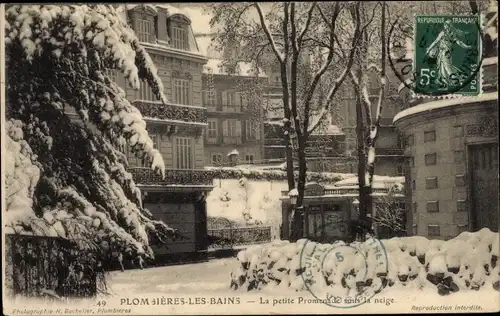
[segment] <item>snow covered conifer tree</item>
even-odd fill
[[[166,237],[175,236],[175,231],[162,222],[152,219],[151,215],[142,205],[140,192],[127,170],[126,157],[116,148],[126,142],[138,157],[147,157],[156,171],[164,174],[164,164],[160,153],[155,149],[146,129],[146,124],[138,110],[128,102],[124,91],[109,78],[106,71],[110,70],[122,72],[128,84],[138,90],[141,80],[145,80],[159,99],[164,102],[163,86],[151,59],[130,28],[112,5],[10,5],[6,7],[5,22],[6,78],[7,160],[6,188],[7,192],[7,222],[3,223],[9,232],[60,236],[88,242],[82,244],[96,246],[106,251],[139,253],[148,256],[153,254],[148,242],[151,236],[164,242]],[[79,120],[72,119],[68,112],[71,108],[78,114]]]

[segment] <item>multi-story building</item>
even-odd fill
[[[391,72],[387,72],[389,88],[386,91],[386,97],[383,103],[382,115],[376,143],[375,173],[378,175],[397,176],[404,176],[404,162],[403,139],[392,122],[395,115],[400,109],[401,97],[397,94],[398,80]],[[345,146],[346,154],[355,159],[353,168],[357,173],[357,147],[356,124],[356,104],[354,92],[346,80],[343,85],[340,95],[342,95],[341,101],[337,103],[332,109],[333,120],[340,126],[345,134]],[[372,86],[368,88],[369,97],[372,105],[371,113],[376,113],[376,103],[378,99],[378,89],[377,85],[378,81],[376,77],[372,75],[370,82]]]
[[[255,73],[250,63],[239,62],[235,71],[228,72],[222,64],[221,53],[217,52],[210,43],[212,38],[216,34],[200,34],[196,36],[200,51],[208,57],[208,62],[203,69],[202,82],[202,102],[207,111],[207,121],[208,127],[205,134],[205,165],[220,166],[230,164],[228,154],[238,152],[239,163],[252,164],[263,160],[263,147],[264,143],[263,124],[264,113],[263,108],[262,88],[268,80],[263,72]]]
[[[328,171],[343,172],[353,172],[352,167],[351,159],[344,156],[344,140],[345,136],[342,130],[337,127],[331,117],[329,117],[323,127],[317,129],[310,135],[306,150],[306,156],[308,170],[318,172]],[[284,162],[286,155],[282,124],[284,116],[284,112],[282,96],[281,73],[278,67],[271,65],[265,70],[268,75],[268,81],[264,96],[265,121],[264,126],[264,159],[269,162]],[[302,64],[307,68],[309,64],[309,54],[302,54]],[[297,150],[293,150],[295,160],[296,158]],[[271,60],[275,57],[270,56]],[[292,138],[292,145],[294,141]]]
[[[157,149],[161,152],[166,168],[165,180],[152,172],[149,160],[136,158],[133,154],[127,151],[129,167],[136,183],[143,193],[144,205],[156,217],[179,231],[184,238],[165,245],[152,246],[157,259],[165,259],[174,257],[178,260],[188,260],[194,256],[202,256],[206,254],[207,211],[204,197],[212,188],[212,180],[203,169],[205,164],[203,131],[207,128],[207,112],[202,103],[202,70],[208,59],[199,52],[191,26],[191,20],[182,10],[165,4],[149,5],[130,5],[120,6],[122,17],[126,19],[151,57],[163,82],[165,95],[169,102],[164,105],[156,99],[146,82],[141,83],[141,90],[130,89],[121,74],[115,75],[115,81],[126,91],[127,99],[139,109],[147,123],[147,130]],[[176,252],[175,256],[168,255]]]

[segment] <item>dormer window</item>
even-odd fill
[[[175,49],[188,50],[190,49],[189,44],[189,26],[191,22],[188,18],[183,15],[179,14],[174,14],[168,18],[167,23],[170,41],[170,46]]]
[[[186,33],[186,30],[181,26],[173,26],[172,29],[172,35],[171,39],[172,47],[178,49],[185,49],[187,37],[185,33]]]
[[[151,21],[144,19],[139,19],[137,36],[138,34],[139,41],[144,42],[149,42],[151,41],[151,37],[153,33],[152,31],[153,29],[153,24]]]

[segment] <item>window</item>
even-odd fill
[[[202,91],[203,97],[203,102],[204,106],[215,106],[216,102],[215,91],[213,90],[204,90]]]
[[[428,131],[424,132],[424,142],[432,142],[436,141],[436,134],[434,130],[432,131]]]
[[[241,123],[239,120],[233,119],[228,119],[223,121],[223,133],[224,143],[229,144],[240,144],[241,142]]]
[[[410,158],[410,163],[411,167],[415,167],[415,160],[413,156],[411,157]]]
[[[253,121],[249,120],[246,120],[245,125],[245,129],[246,129],[245,133],[247,141],[248,140],[260,140],[260,123],[258,122]]]
[[[454,151],[454,160],[456,164],[459,164],[464,162],[465,160],[465,155],[464,151]]]
[[[308,214],[308,225],[309,223],[308,232],[308,236],[311,237],[321,237],[322,233],[322,213],[316,212]]]
[[[417,226],[417,224],[413,224],[412,227],[413,235],[417,235],[418,231]]]
[[[159,150],[160,146],[160,135],[150,134],[149,135],[149,136],[153,142],[153,144],[154,148]],[[150,157],[145,156],[144,158],[140,159],[139,163],[140,167],[150,167],[152,163],[152,161],[148,158]]]
[[[212,165],[217,166],[221,166],[222,164],[222,154],[220,153],[212,153],[211,158]]]
[[[453,137],[463,137],[464,135],[464,130],[463,126],[458,125],[453,127],[452,134]]]
[[[193,169],[193,161],[194,159],[192,145],[192,138],[184,138],[178,137],[180,138],[176,138],[175,148],[176,152],[176,169]]]
[[[139,20],[139,25],[137,34],[140,42],[150,42],[151,40],[150,36],[151,37],[153,26],[152,22],[148,20],[140,19]]]
[[[229,90],[227,91],[222,91],[222,100],[223,108],[225,112],[241,112],[242,100],[242,93],[236,92]]]
[[[431,153],[433,154],[426,154],[425,157],[425,165],[436,165],[437,163],[437,154],[435,153]]]
[[[457,210],[458,212],[462,212],[466,211],[466,200],[457,200]]]
[[[171,38],[171,44],[173,48],[178,49],[186,50],[188,49],[187,44],[187,38],[186,29],[181,26],[174,26],[172,27]]]
[[[428,236],[440,236],[440,226],[438,225],[433,224],[429,224],[428,227]]]
[[[157,101],[157,99],[147,82],[143,81],[141,81],[140,84],[139,96],[139,100],[150,101]]]
[[[439,202],[437,201],[427,201],[427,212],[439,212]]]
[[[417,202],[412,202],[411,205],[412,212],[415,212],[413,213],[417,212]]]
[[[216,139],[217,137],[217,120],[215,119],[208,119],[207,124],[208,122],[208,138],[211,139]]]
[[[246,108],[248,106],[248,102],[246,93],[242,92],[237,92],[233,95],[235,95],[235,99],[234,101],[237,108],[241,110],[242,108]]]
[[[189,80],[183,79],[174,78],[173,83],[174,94],[173,97],[175,103],[177,104],[186,105],[190,105],[190,84]]]
[[[249,163],[253,164],[254,160],[254,158],[253,154],[246,154],[245,157],[245,161]]]
[[[465,185],[465,175],[456,175],[455,178],[455,187],[464,187]]]
[[[416,188],[416,181],[414,180],[412,180],[412,190],[415,190]]]
[[[428,177],[430,178],[426,178],[426,189],[434,189],[438,188],[438,184],[437,177]]]
[[[225,121],[225,122],[227,126],[224,129],[224,136],[234,137],[239,136],[241,136],[240,123],[241,122],[235,119],[229,119]]]

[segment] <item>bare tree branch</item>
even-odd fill
[[[326,101],[318,120],[313,125],[309,130],[308,133],[312,133],[320,125],[322,120],[328,115],[329,108],[334,96],[347,75],[352,72],[351,69],[353,64],[358,42],[361,35],[360,26],[361,22],[360,11],[360,2],[356,3],[354,10],[356,11],[355,18],[355,29],[347,63],[347,64],[344,70],[340,75],[337,80],[335,80],[327,96]]]
[[[257,10],[262,28],[273,50],[273,51],[280,63],[284,63],[285,62],[286,54],[284,57],[279,51],[267,25],[260,5],[259,3],[254,3],[255,6]]]
[[[297,40],[296,44],[297,46],[297,51],[301,47],[303,39],[305,35],[309,28],[309,26],[311,22],[314,9],[316,6],[316,2],[313,2],[309,8],[307,13],[307,17],[305,25],[303,29],[300,33]]]

